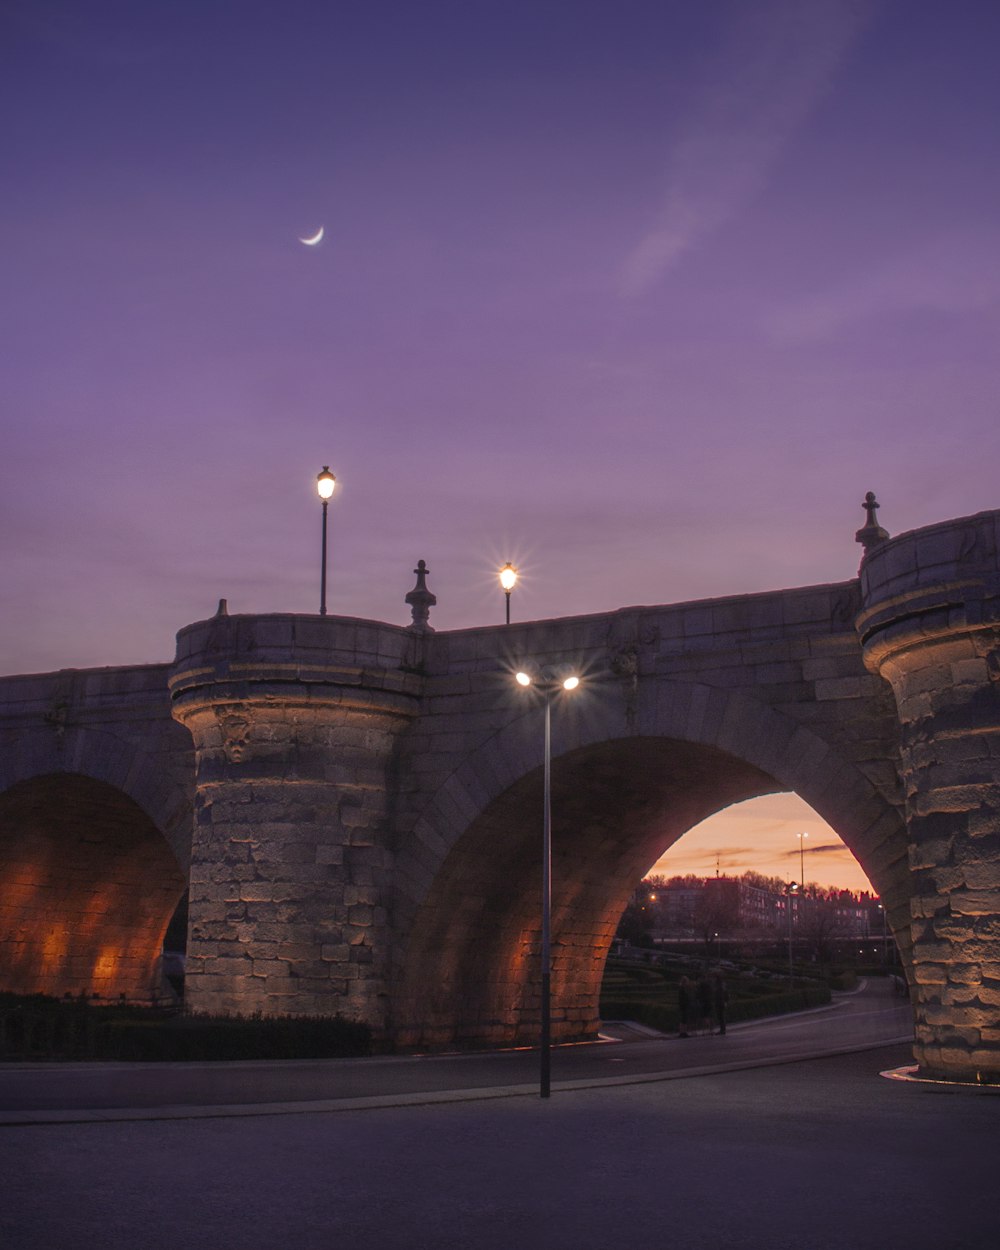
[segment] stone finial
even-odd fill
[[[409,628],[420,633],[434,632],[428,621],[430,608],[436,605],[436,596],[427,589],[425,580],[429,572],[425,562],[422,558],[414,571],[417,578],[416,586],[405,597],[405,602],[411,606],[412,612],[412,622]]]
[[[855,540],[863,546],[865,557],[871,549],[890,539],[889,532],[879,525],[876,516],[879,505],[874,492],[868,491],[862,506],[866,511],[866,524],[856,532]]]

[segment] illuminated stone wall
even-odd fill
[[[930,1073],[1000,1080],[1000,716],[998,708],[997,512],[886,539],[875,524],[860,578],[829,586],[447,633],[330,616],[218,616],[181,629],[174,665],[0,679],[0,885],[12,903],[0,916],[0,985],[137,994],[157,978],[151,963],[178,885],[190,880],[187,998],[193,1009],[338,1014],[369,1022],[379,1036],[403,1046],[532,1042],[538,1033],[543,709],[511,680],[517,665],[572,663],[585,681],[553,710],[553,1034],[558,1040],[594,1034],[603,962],[618,918],[637,879],[677,837],[711,812],[748,796],[793,789],[843,836],[882,898],[915,994],[919,1061]],[[108,960],[111,936],[92,916],[114,912],[136,942],[136,961]],[[88,827],[96,831],[86,875]]]
[[[0,935],[5,973],[3,988],[21,994],[86,995],[108,1000],[151,1001],[163,991],[158,974],[164,931],[185,887],[184,877],[164,838],[138,805],[112,786],[75,774],[52,774],[17,783],[0,796]]]
[[[190,876],[189,926],[185,999],[193,1010],[338,1015],[367,1022],[382,1034],[387,1000],[388,904],[393,859],[389,816],[397,738],[415,712],[417,679],[405,671],[410,638],[403,629],[325,618],[221,616],[181,631],[171,686],[175,716],[191,731],[196,751],[196,800]]]
[[[794,789],[839,831],[881,893],[904,956],[908,959],[909,873],[897,767],[896,716],[890,689],[864,668],[854,629],[859,585],[848,584],[469,631],[429,640],[421,715],[401,740],[401,772],[412,784],[400,795],[394,897],[392,1034],[416,1047],[458,1041],[526,1042],[538,1035],[542,710],[511,678],[518,663],[571,663],[585,675],[580,692],[559,701],[553,713],[553,1034],[566,1039],[594,1032],[603,962],[619,917],[639,877],[675,839],[710,813],[748,796]]]
[[[151,1002],[170,993],[161,976],[160,955],[166,926],[185,888],[190,846],[194,772],[190,736],[172,720],[166,692],[167,665],[55,673],[11,678],[0,681],[0,989]]]
[[[1000,564],[998,560],[998,514],[988,513],[902,535],[875,548],[861,567],[864,608],[857,623],[868,666],[891,683],[898,707],[913,896],[911,906],[918,1063],[930,1074],[1000,1080],[1000,633]]]

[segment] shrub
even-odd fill
[[[830,989],[825,985],[815,985],[772,993],[768,986],[762,994],[755,986],[753,997],[738,997],[731,992],[727,1010],[727,1020],[733,1023],[804,1010],[829,1003],[831,998]],[[661,993],[659,1000],[649,997],[601,996],[600,1011],[602,1018],[632,1020],[665,1033],[677,1032],[679,1028],[679,1012],[675,1003]]]
[[[84,1000],[59,1000],[36,996],[21,998],[5,994],[0,997],[0,1056],[8,1060],[89,1060],[164,1061],[266,1059],[310,1059],[368,1055],[372,1050],[371,1030],[365,1025],[334,1017],[184,1015],[162,1009],[136,1007],[123,1004],[98,1006]]]

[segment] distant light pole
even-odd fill
[[[322,471],[317,477],[317,492],[322,504],[321,580],[320,615],[327,615],[326,597],[327,579],[327,539],[328,517],[328,503],[334,492],[336,481],[335,475],[331,472],[328,466],[324,465]]]
[[[506,625],[510,625],[510,604],[511,592],[518,580],[518,570],[508,561],[499,572],[498,576],[506,598]]]
[[[784,891],[788,913],[788,939],[789,961],[789,988],[793,988],[794,982],[793,959],[793,933],[792,900],[799,890],[798,884],[793,882],[786,885]]]
[[[550,1095],[551,1050],[551,706],[554,696],[560,691],[572,691],[580,685],[580,678],[572,672],[547,669],[537,675],[522,669],[516,673],[515,679],[522,688],[537,687],[543,695],[544,713],[544,764],[543,805],[541,978],[540,1096],[547,1099]]]
[[[804,880],[804,839],[809,836],[807,832],[803,833],[799,832],[797,836],[799,840],[800,860],[800,884],[803,891],[805,887]]]
[[[883,968],[888,966],[887,928],[887,921],[886,910],[883,904],[879,902],[878,907],[882,914],[883,943],[882,960]]]

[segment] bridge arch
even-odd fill
[[[858,768],[810,728],[739,692],[690,682],[647,682],[627,715],[610,689],[597,687],[577,703],[564,702],[553,712],[553,1030],[565,1038],[594,1032],[603,965],[618,919],[637,880],[669,846],[703,818],[740,800],[780,791],[795,791],[838,831],[886,902],[888,919],[908,961],[910,884],[905,826],[900,815]],[[436,1045],[454,1042],[514,1043],[533,1039],[537,1030],[542,786],[541,712],[521,707],[491,739],[469,754],[425,807],[397,861],[396,928],[401,940],[392,1032],[401,1045]]]
[[[185,851],[190,845],[190,807],[176,801],[159,770],[136,751],[91,731],[89,752],[81,742],[52,744],[50,734],[19,760],[7,761],[0,809],[0,989],[19,993],[80,994],[145,1001],[160,994],[159,959],[164,931],[186,887]],[[70,761],[85,764],[86,772],[65,767]],[[50,766],[50,771],[31,772],[31,763]]]
[[[116,730],[101,724],[57,724],[21,731],[0,756],[0,796],[19,783],[62,774],[79,775],[101,783],[126,796],[147,814],[166,840],[183,872],[187,873],[190,861],[192,836],[193,779],[188,775],[193,761],[185,755],[178,759],[161,749],[161,743],[154,738],[147,745],[129,734],[127,724]],[[184,738],[183,730],[167,721],[168,729]]]

